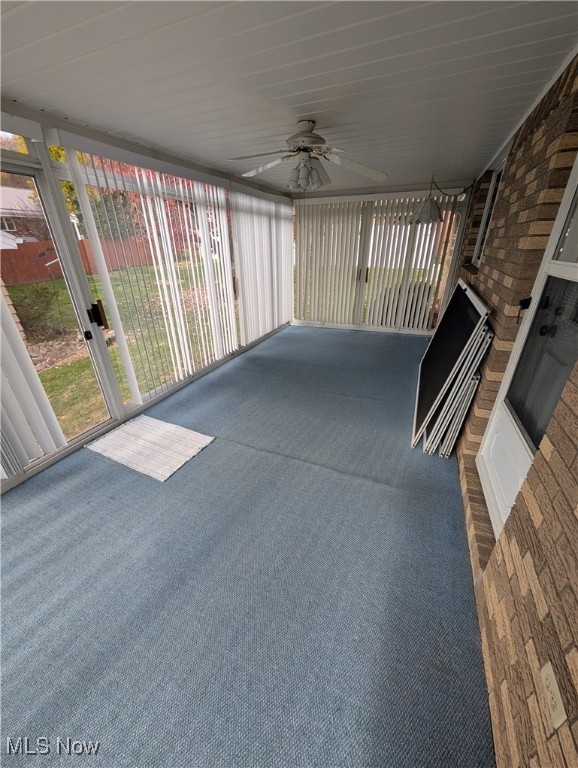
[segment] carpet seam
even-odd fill
[[[376,485],[382,487],[402,493],[396,486],[377,480],[374,478],[363,475],[345,472],[324,464],[308,460],[295,456],[270,449],[261,448],[229,438],[216,436],[221,441],[227,442],[233,445],[251,449],[264,454],[268,454],[296,461],[306,465],[320,468],[339,475],[340,477],[347,478],[347,477],[362,480]],[[446,495],[453,496],[449,492],[446,494],[437,494],[440,495]],[[214,440],[213,445],[216,444]]]
[[[385,403],[390,402],[385,398],[380,398],[367,395],[355,395],[330,390],[313,388],[315,392],[326,395],[334,395],[340,397],[349,398],[357,400],[367,400],[379,403]],[[299,384],[299,382],[291,382],[291,389],[300,389],[310,391],[310,387]],[[257,376],[262,381],[264,376]],[[286,382],[286,377],[281,379]],[[417,382],[417,378],[414,383],[415,385]],[[372,369],[363,369],[367,371]]]

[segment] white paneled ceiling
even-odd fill
[[[137,2],[7,2],[2,4],[2,95],[19,103],[233,174],[240,174],[266,160],[227,162],[228,157],[280,150],[299,119],[313,118],[328,143],[347,151],[348,158],[387,172],[386,189],[427,186],[432,173],[443,183],[464,183],[480,173],[578,43],[578,3],[572,2]],[[333,165],[326,165],[333,182],[324,192],[374,188],[376,183]],[[261,182],[284,191],[292,160],[256,177]]]

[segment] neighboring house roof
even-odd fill
[[[42,208],[38,199],[30,198],[35,193],[29,189],[2,187],[0,191],[0,215],[14,217],[35,217],[39,218],[43,216]]]
[[[2,250],[7,249],[18,249],[18,239],[9,233],[4,231],[0,230],[0,247]]]

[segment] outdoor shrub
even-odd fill
[[[32,283],[25,285],[11,287],[9,291],[13,304],[27,339],[31,342],[52,339],[61,335],[64,331],[63,326],[55,325],[51,316],[55,299],[54,289],[49,285]]]

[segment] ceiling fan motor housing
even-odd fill
[[[312,120],[304,120],[298,122],[299,131],[287,138],[286,143],[290,149],[296,149],[301,148],[322,146],[326,144],[326,140],[318,134],[314,133],[316,123]]]

